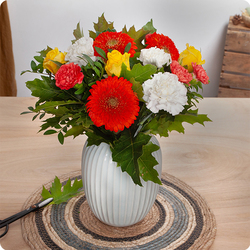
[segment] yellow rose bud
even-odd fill
[[[184,68],[185,65],[190,73],[193,72],[193,68],[191,62],[196,63],[200,65],[205,63],[205,60],[202,60],[202,57],[200,51],[199,51],[192,46],[189,46],[189,44],[186,44],[186,48],[187,47],[183,52],[181,52],[178,60],[179,62]]]
[[[59,52],[58,48],[56,47],[55,49],[51,50],[47,53],[45,58],[43,62],[43,66],[46,70],[47,69],[55,75],[58,70],[61,67],[52,61],[56,61],[61,63],[64,64],[66,63],[65,58],[66,53]]]
[[[130,70],[130,66],[129,61],[130,54],[126,53],[125,53],[122,55],[119,51],[115,50],[111,51],[113,52],[108,52],[107,56],[108,58],[107,65],[106,63],[105,69],[108,75],[111,76],[114,74],[115,75],[119,77],[121,72],[122,63],[124,63],[127,67],[128,70]]]

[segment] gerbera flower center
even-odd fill
[[[170,52],[168,48],[164,46],[163,48],[165,53],[169,53],[170,55]]]
[[[118,106],[119,102],[118,98],[114,97],[112,97],[108,99],[107,102],[108,106],[112,108],[116,108]]]
[[[119,42],[115,39],[110,39],[112,40],[107,41],[107,45],[111,47],[117,45],[118,43]]]

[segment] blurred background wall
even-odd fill
[[[25,82],[33,79],[35,75],[27,73],[20,76],[21,71],[30,69],[30,62],[37,51],[39,51],[49,46],[53,48],[57,47],[62,51],[66,51],[71,42],[74,38],[72,33],[79,21],[86,37],[88,34],[88,30],[93,30],[93,22],[97,22],[98,17],[103,13],[108,21],[113,21],[117,31],[121,30],[126,23],[127,29],[134,25],[137,31],[152,18],[154,25],[158,32],[168,36],[174,41],[179,52],[183,51],[188,43],[196,48],[201,50],[203,58],[207,61],[204,66],[210,78],[210,84],[204,87],[203,95],[207,97],[217,96],[219,83],[219,79],[222,63],[225,38],[227,25],[230,17],[236,14],[240,14],[243,9],[249,6],[248,2],[244,0],[157,0],[150,1],[146,0],[44,0],[40,1],[28,0],[7,0],[11,26],[16,74],[17,90],[17,96],[30,96],[30,91],[25,87]]]

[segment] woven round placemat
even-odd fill
[[[122,228],[109,226],[103,223],[96,218],[89,207],[83,192],[79,196],[71,198],[68,202],[62,203],[58,205],[50,205],[21,219],[22,233],[24,239],[31,249],[41,250],[50,249],[56,250],[61,249],[71,250],[76,249],[142,249],[146,250],[157,249],[176,249],[180,250],[193,249],[209,249],[213,242],[216,234],[216,226],[215,217],[202,197],[188,185],[176,178],[167,174],[162,174],[162,181],[157,198],[149,214],[140,222],[132,226]],[[24,209],[41,200],[41,196],[42,188],[37,190],[28,198],[23,207]],[[72,181],[76,178],[81,180],[81,171],[76,171],[59,177],[61,181],[66,182],[70,177]],[[44,185],[47,189],[51,186],[52,180]]]

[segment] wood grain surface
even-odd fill
[[[199,103],[200,113],[208,114],[212,122],[206,123],[205,127],[198,125],[185,125],[186,131],[185,135],[172,132],[168,138],[159,138],[163,156],[163,170],[185,182],[199,192],[211,208],[215,215],[217,223],[217,235],[211,250],[246,250],[250,245],[250,98],[206,98]],[[80,169],[81,153],[86,136],[81,136],[74,139],[66,138],[64,146],[60,145],[55,135],[45,136],[41,133],[37,133],[41,124],[39,120],[31,121],[32,115],[20,115],[21,111],[26,111],[28,106],[34,105],[36,99],[25,97],[0,97],[0,219],[3,219],[21,210],[23,204],[33,191],[52,179],[57,175],[65,174],[71,171]],[[30,249],[22,239],[20,221],[16,221],[10,225],[9,233],[0,239],[0,245],[6,250],[14,250],[18,249],[25,250]]]

